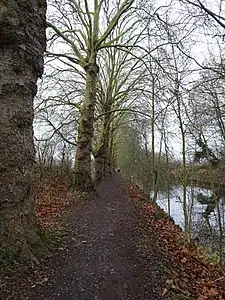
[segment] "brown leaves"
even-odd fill
[[[225,299],[225,281],[223,272],[216,266],[211,263],[206,263],[203,255],[197,246],[192,246],[185,242],[184,235],[179,227],[172,222],[164,211],[160,207],[153,203],[149,202],[145,194],[137,187],[133,186],[129,186],[128,189],[129,196],[133,199],[140,208],[140,210],[148,225],[155,233],[157,237],[158,245],[169,266],[170,272],[170,277],[165,284],[164,294],[168,291],[173,291],[181,292],[185,295],[189,295],[196,300],[221,300]]]
[[[35,204],[35,212],[38,220],[41,226],[46,228],[53,227],[57,224],[59,217],[65,212],[72,201],[69,191],[69,186],[65,183],[61,183],[47,180],[36,186],[34,190]]]

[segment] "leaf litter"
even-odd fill
[[[225,300],[225,272],[222,266],[213,263],[206,259],[205,255],[201,248],[195,245],[185,242],[184,234],[179,226],[175,224],[173,220],[156,204],[148,200],[146,194],[139,188],[133,185],[129,185],[127,190],[129,195],[141,209],[142,214],[148,225],[156,234],[159,250],[163,255],[166,260],[169,272],[165,287],[162,292],[163,299],[166,299],[168,294],[180,294],[188,296],[181,299],[210,300]]]

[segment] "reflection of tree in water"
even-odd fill
[[[223,233],[225,232],[225,187],[210,189],[192,186],[187,189],[188,211],[190,226],[190,237],[193,242],[207,247],[210,253],[218,257],[223,257],[225,262],[225,254],[222,253],[225,248]],[[176,187],[170,192],[171,210],[171,214],[175,221],[175,222],[183,227],[182,190],[180,187]],[[164,206],[160,204],[161,207],[167,210],[165,203],[167,199],[167,195],[160,192],[158,201],[164,202]]]
[[[195,237],[199,240],[202,245],[208,246],[213,250],[211,252],[218,251],[221,258],[223,255],[223,233],[225,228],[224,223],[224,189],[218,188],[213,191],[211,196],[205,195],[201,192],[196,195],[196,200],[201,204],[206,206],[203,213],[197,215],[195,219],[195,224],[193,224],[192,228]]]
[[[208,225],[209,225],[209,229],[211,227],[210,224],[209,220],[210,216],[215,210],[216,206],[218,203],[221,197],[216,191],[213,191],[212,195],[210,196],[203,195],[202,193],[198,193],[196,198],[199,203],[207,206],[203,214],[203,216],[206,220]]]
[[[213,189],[212,195],[210,196],[203,195],[202,193],[198,193],[196,199],[201,205],[206,205],[206,209],[202,215],[206,222],[207,226],[206,230],[210,232],[209,237],[212,241],[211,246],[213,247],[217,243],[217,250],[219,254],[220,260],[222,262],[224,255],[223,251],[224,245],[224,234],[223,234],[225,226],[224,225],[224,194],[225,196],[224,188],[218,187],[220,188]],[[194,161],[200,163],[201,160],[204,159],[211,163],[211,167],[219,165],[220,160],[215,154],[209,147],[205,138],[202,132],[200,132],[199,137],[196,142],[199,147],[200,147],[200,151],[196,151],[194,157]],[[213,223],[211,215],[214,211],[215,220]],[[202,237],[202,232],[198,237]]]
[[[211,249],[212,253],[218,250],[218,248],[217,243],[219,239],[218,234],[218,228],[215,226],[211,226],[209,230],[209,228],[207,222],[203,217],[202,215],[198,214],[197,221],[196,219],[193,225],[192,223],[192,240],[193,240],[198,244],[208,247]]]

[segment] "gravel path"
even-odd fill
[[[7,292],[2,295],[0,290],[0,299],[29,300],[55,299],[60,300],[125,300],[129,299],[152,300],[159,300],[162,292],[163,282],[163,271],[162,262],[154,235],[148,227],[146,221],[141,219],[138,206],[126,196],[120,175],[116,174],[98,186],[99,196],[83,203],[74,205],[72,216],[71,234],[65,247],[36,270],[34,274],[26,276],[26,280],[18,277]]]

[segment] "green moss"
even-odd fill
[[[212,263],[214,265],[218,265],[220,262],[220,256],[218,251],[214,251],[213,253],[210,247],[202,246],[198,246],[197,249],[201,258],[202,258],[205,263]]]
[[[4,247],[0,249],[0,268],[1,268],[7,267],[15,263],[16,255],[16,253],[10,248],[9,248]]]
[[[170,294],[166,296],[166,300],[193,300],[193,299],[192,297],[180,294],[176,294],[172,293],[173,294]]]
[[[65,236],[65,232],[61,230],[57,229],[42,229],[39,231],[39,235],[44,245],[48,250],[53,251],[51,250],[56,250],[59,246],[62,241],[63,236]]]
[[[52,251],[57,250],[62,242],[63,237],[68,234],[65,230],[59,229],[40,229],[38,234],[42,242],[41,247],[38,243],[38,247],[34,244],[31,245],[32,250],[26,254],[30,256],[28,260],[26,256],[21,256],[20,253],[21,245],[12,245],[5,247],[0,248],[0,268],[2,272],[7,272],[14,269],[16,266],[23,265],[24,267],[29,264],[30,261],[34,262],[40,259],[45,257]]]
[[[162,209],[157,209],[157,210],[154,214],[154,216],[155,220],[166,219],[168,218],[164,211],[160,210]]]

